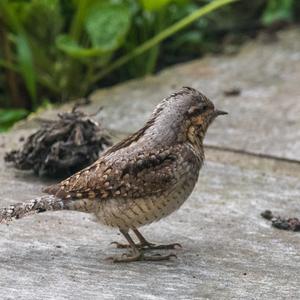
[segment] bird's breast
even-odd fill
[[[100,201],[96,210],[96,215],[99,221],[107,226],[116,227],[123,229],[136,228],[159,220],[169,215],[178,209],[185,202],[192,192],[197,181],[200,167],[196,159],[194,161],[186,160],[183,161],[178,168],[177,181],[171,188],[159,194],[135,199],[125,198],[116,198],[105,201]]]

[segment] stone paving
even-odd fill
[[[172,91],[184,85],[192,86],[201,90],[215,102],[220,109],[226,110],[231,114],[216,121],[207,134],[206,145],[206,163],[193,194],[180,210],[169,217],[142,230],[151,241],[182,242],[183,249],[175,250],[179,258],[168,262],[152,263],[148,262],[116,265],[104,260],[105,256],[121,252],[109,244],[114,240],[122,240],[117,232],[101,226],[94,221],[92,216],[75,212],[63,212],[47,213],[23,219],[8,226],[0,226],[0,299],[237,299],[300,299],[300,237],[299,233],[283,231],[272,228],[269,222],[259,217],[262,210],[269,209],[283,216],[300,216],[300,28],[293,28],[279,33],[277,41],[269,44],[259,40],[246,44],[238,55],[210,57],[173,67],[155,76],[128,82],[112,88],[96,91],[91,97],[92,103],[84,109],[88,112],[95,112],[100,105],[104,110],[96,117],[102,120],[116,136],[128,134],[141,126],[157,103]],[[18,126],[14,131],[0,136],[0,177],[1,187],[0,206],[29,199],[40,194],[40,189],[50,182],[35,178],[31,173],[17,171],[3,163],[4,152],[19,146],[19,137],[28,135],[36,123],[31,120]],[[240,89],[240,94],[235,96],[225,96],[224,92],[234,88]],[[41,114],[42,117],[54,117],[58,108]],[[69,104],[58,109],[67,110],[71,108]]]

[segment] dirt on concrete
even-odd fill
[[[273,227],[283,230],[296,231],[300,231],[300,220],[296,217],[286,218],[279,216],[274,216],[271,210],[265,210],[265,211],[261,213],[261,216],[266,219],[271,221],[273,223],[271,223]]]

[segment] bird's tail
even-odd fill
[[[24,217],[30,215],[47,211],[55,211],[60,210],[69,209],[68,205],[68,201],[66,201],[51,195],[47,195],[40,197],[36,198],[28,202],[19,203],[11,205],[7,208],[0,208],[0,223],[8,223],[14,219],[19,219]]]

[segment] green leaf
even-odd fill
[[[105,51],[100,48],[86,48],[82,47],[74,40],[68,35],[59,35],[56,40],[56,47],[70,56],[76,58],[83,58],[96,56],[100,56],[106,54],[107,51]]]
[[[92,6],[85,21],[86,30],[92,43],[92,47],[88,48],[83,47],[74,40],[71,35],[61,35],[57,37],[56,42],[57,48],[74,58],[84,58],[96,56],[101,56],[110,53],[119,47],[122,43],[129,29],[130,23],[130,13],[127,7],[121,4],[97,3],[96,5]]]
[[[161,9],[172,1],[173,0],[140,0],[141,3],[144,9],[144,10],[149,11],[157,11],[161,10]]]
[[[28,115],[28,111],[27,111],[23,109],[0,109],[0,132],[8,130],[14,123],[24,118]]]
[[[25,82],[26,87],[30,95],[33,102],[34,106],[36,106],[36,75],[34,67],[32,53],[27,39],[25,35],[21,32],[17,35],[16,39],[17,57],[17,58],[19,65],[20,72]]]
[[[277,21],[292,21],[293,17],[293,8],[294,0],[269,0],[265,11],[262,17],[262,21],[264,25],[268,26]]]
[[[85,27],[93,46],[104,51],[112,51],[118,48],[122,44],[129,29],[130,24],[131,20],[131,15],[128,7],[122,4],[104,3],[99,3],[96,5],[92,6],[88,15],[85,21]]]

